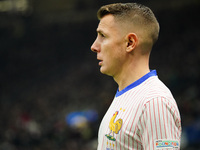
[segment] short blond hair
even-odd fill
[[[100,20],[105,16],[109,14],[113,15],[115,18],[123,21],[127,20],[135,24],[140,25],[138,26],[145,29],[143,30],[148,30],[148,37],[151,38],[153,44],[157,41],[159,33],[159,24],[154,14],[151,9],[143,5],[136,3],[114,3],[116,4],[111,4],[103,6],[98,10],[97,15],[98,19]]]

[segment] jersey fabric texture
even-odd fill
[[[98,138],[98,150],[142,150],[171,149],[180,149],[181,123],[179,111],[176,103],[170,91],[159,79],[157,75],[156,70],[153,70],[147,74],[127,87],[121,91],[117,91],[113,101],[105,115],[102,121],[99,129]]]

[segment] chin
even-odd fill
[[[100,71],[102,74],[106,74],[106,72],[105,68],[101,66]]]
[[[100,71],[102,74],[105,74],[105,72],[102,68],[101,66]]]
[[[106,68],[101,67],[100,70],[101,73],[109,76],[113,76],[107,71],[109,70],[104,69]]]

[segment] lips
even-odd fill
[[[99,60],[99,66],[101,66],[103,62],[103,60],[99,58],[96,59]]]
[[[99,61],[99,66],[101,66],[103,62],[104,61]]]

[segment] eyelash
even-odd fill
[[[102,37],[105,37],[105,35],[101,33],[98,34]]]

